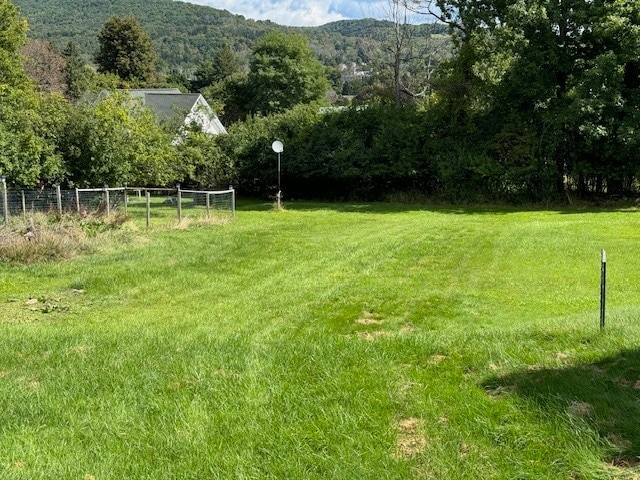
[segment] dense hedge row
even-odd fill
[[[240,189],[248,195],[275,195],[277,179],[277,155],[269,148],[274,139],[282,140],[286,147],[281,160],[282,187],[285,197],[316,199],[382,199],[398,193],[429,197],[449,201],[505,200],[510,201],[535,201],[554,194],[552,185],[553,169],[547,165],[528,162],[532,159],[526,155],[511,163],[496,162],[490,152],[472,138],[446,134],[438,130],[438,120],[430,113],[407,107],[400,109],[390,106],[379,105],[366,108],[352,108],[337,112],[323,113],[311,106],[298,107],[284,114],[255,118],[231,127],[229,137],[222,139],[222,150],[235,159]]]

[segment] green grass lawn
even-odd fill
[[[134,225],[129,243],[59,263],[27,266],[0,264],[0,478],[5,479],[574,479],[640,478],[640,255],[640,216],[636,210],[594,211],[540,211],[509,208],[464,208],[384,205],[290,203],[283,212],[260,204],[243,204],[230,224],[144,230]],[[608,252],[608,304],[606,332],[599,332],[600,248]]]

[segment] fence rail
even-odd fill
[[[145,218],[147,226],[155,219],[173,219],[180,222],[186,218],[218,218],[231,219],[235,217],[235,190],[231,187],[227,190],[183,190],[179,186],[175,188],[149,187],[127,187],[77,188],[70,190],[63,190],[59,187],[36,190],[9,189],[4,178],[0,176],[0,212],[5,225],[12,216],[26,216],[37,212],[58,214],[101,215],[108,217],[115,213],[123,213],[129,217]]]

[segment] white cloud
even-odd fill
[[[299,26],[317,26],[339,20],[368,18],[391,19],[389,0],[232,0],[178,0],[212,7],[218,9],[227,10],[232,13],[256,20],[270,20],[280,25]],[[410,14],[408,19],[410,23],[421,23],[432,20],[427,16]]]
[[[241,15],[256,20],[270,20],[280,25],[301,26],[316,26],[335,21],[353,18],[362,18],[366,16],[373,16],[360,0],[339,1],[335,0],[313,0],[309,1],[299,0],[187,0],[190,2],[210,6],[214,8],[227,10],[232,13]]]

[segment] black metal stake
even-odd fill
[[[606,295],[606,251],[602,248],[601,255],[601,274],[600,297],[600,330],[603,330],[605,326],[605,317]]]

